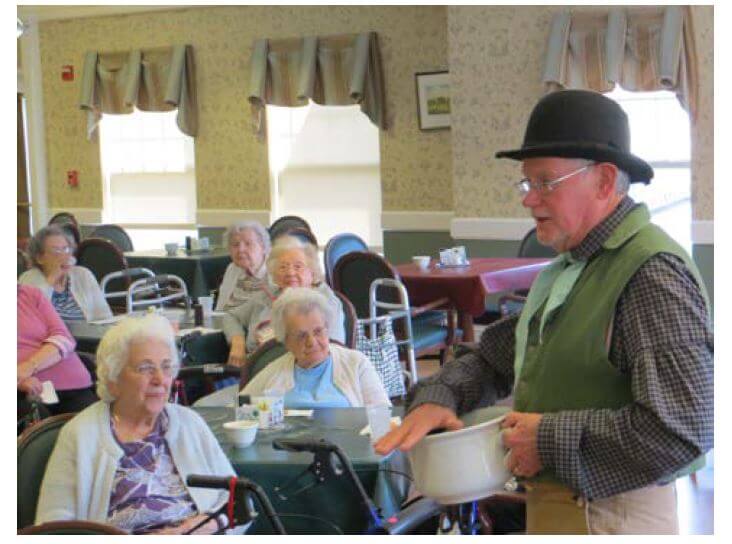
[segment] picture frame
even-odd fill
[[[423,72],[416,73],[415,78],[418,112],[419,129],[425,131],[430,130],[449,129],[451,125],[450,118],[450,83],[449,72],[445,71]]]

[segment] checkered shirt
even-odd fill
[[[713,447],[713,337],[712,324],[702,292],[687,267],[675,256],[661,252],[647,261],[628,282],[617,303],[609,355],[610,361],[630,377],[634,402],[618,410],[604,409],[571,410],[544,414],[538,430],[538,448],[543,467],[553,470],[559,480],[586,498],[601,498],[660,482]],[[490,404],[510,394],[514,383],[515,328],[519,316],[509,316],[490,325],[484,332],[477,346],[457,348],[455,361],[449,363],[438,373],[420,382],[409,393],[407,400],[410,411],[424,402],[447,406],[459,414]],[[611,215],[593,229],[571,253],[576,259],[591,259],[636,203],[626,196]]]

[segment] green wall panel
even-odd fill
[[[692,256],[700,271],[709,295],[712,306],[714,305],[714,244],[695,244],[692,249]]]

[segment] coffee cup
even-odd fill
[[[413,256],[412,259],[413,262],[420,270],[425,271],[429,269],[430,260],[430,256]]]
[[[166,243],[164,247],[165,247],[166,254],[169,256],[175,256],[177,253],[179,247],[178,243]]]

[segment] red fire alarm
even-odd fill
[[[74,79],[74,69],[73,65],[66,65],[62,66],[62,80],[65,81],[73,81]]]
[[[67,185],[70,187],[74,188],[78,187],[78,183],[79,181],[78,176],[78,171],[76,170],[70,170],[68,171],[67,172]]]

